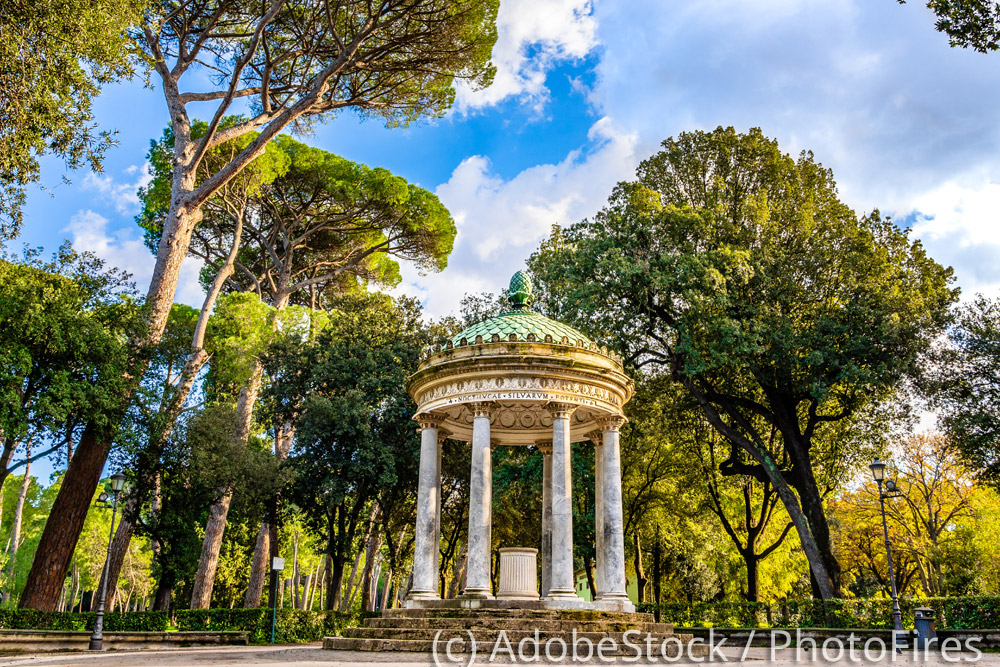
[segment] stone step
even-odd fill
[[[524,629],[526,626],[544,631],[549,630],[570,631],[574,628],[579,630],[594,631],[622,632],[634,628],[655,633],[668,634],[673,632],[673,624],[625,621],[536,618],[531,619],[519,618],[514,619],[508,616],[471,616],[460,618],[426,617],[418,618],[370,618],[365,621],[365,627],[378,628],[415,628],[448,629]]]
[[[431,652],[435,650],[435,643],[433,639],[400,639],[328,637],[323,639],[323,648],[329,650],[362,651],[376,652],[380,651]],[[681,643],[671,640],[666,647],[666,657],[675,659],[681,652],[688,657],[706,657],[710,648],[704,644],[689,645],[690,635],[661,635],[661,640],[669,637],[678,639]],[[616,640],[615,651],[605,649],[604,655],[615,655],[634,656],[636,650]],[[467,641],[452,643],[451,653],[468,653],[472,649]],[[495,646],[491,643],[484,644],[477,641],[477,655],[491,655]],[[653,659],[662,658],[662,644],[653,644]],[[567,641],[567,654],[562,662],[572,662],[572,648]],[[561,648],[558,644],[551,645],[550,651],[553,656],[558,656]],[[446,647],[440,639],[436,647],[439,654],[443,653]],[[517,653],[519,646],[511,637],[511,648]],[[540,639],[542,658],[544,660],[546,644]],[[586,646],[578,646],[578,654],[582,655],[586,653]],[[635,641],[630,638],[631,644],[640,644],[645,655],[645,644]],[[498,655],[509,655],[504,647]],[[533,650],[533,647],[526,647],[529,656]],[[596,655],[597,646],[595,642],[593,646]]]
[[[533,629],[469,630],[445,629],[371,628],[348,628],[343,630],[343,636],[351,639],[436,640],[443,642],[456,638],[466,642],[472,634],[478,644],[487,644],[491,646],[504,635],[511,643],[516,643],[525,638],[534,638],[537,632]],[[595,642],[603,638],[610,638],[621,644],[627,631],[576,631],[575,635],[579,640],[588,639]],[[675,637],[683,643],[690,641],[692,635],[676,635],[672,633],[659,633],[643,631],[629,632],[629,640],[635,643],[643,642],[648,634],[660,643],[667,637]],[[573,631],[539,631],[537,633],[540,642],[558,638],[571,643],[574,635]]]
[[[442,608],[438,609],[422,608],[399,608],[384,610],[383,618],[470,618],[485,617],[531,619],[542,619],[592,621],[619,621],[635,623],[654,622],[653,614],[594,610],[550,609],[535,609],[513,608],[504,609],[491,607],[474,609],[462,608]]]

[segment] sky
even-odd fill
[[[886,0],[501,0],[494,60],[498,70],[494,85],[478,92],[460,85],[455,107],[443,118],[393,130],[346,113],[316,130],[305,142],[370,166],[382,166],[437,194],[455,217],[459,233],[446,270],[425,276],[405,264],[399,292],[418,297],[431,317],[453,313],[465,292],[500,291],[555,224],[570,225],[599,211],[616,182],[631,178],[639,161],[655,152],[660,141],[683,131],[759,127],[788,153],[810,150],[834,172],[843,200],[861,214],[876,207],[911,229],[939,262],[953,267],[965,299],[977,292],[1000,294],[1000,227],[996,223],[1000,194],[1000,54],[985,55],[949,47],[946,36],[933,30],[934,16],[918,1],[905,5]],[[30,192],[21,243],[53,249],[65,238],[131,273],[143,292],[151,275],[152,259],[133,220],[138,210],[137,188],[147,181],[145,156],[150,140],[160,134],[168,119],[161,92],[139,80],[108,87],[95,104],[100,127],[117,131],[118,146],[108,153],[103,174],[67,173],[57,160],[43,162],[43,189]],[[196,306],[202,302],[194,261],[186,262],[176,300]]]

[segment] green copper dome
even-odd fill
[[[529,309],[530,304],[533,300],[533,286],[527,273],[519,271],[512,277],[506,298],[512,309],[497,316],[470,326],[452,339],[452,345],[459,346],[464,338],[468,344],[476,344],[477,337],[481,336],[484,343],[490,343],[495,335],[502,341],[510,340],[511,333],[516,335],[516,340],[521,341],[533,340],[537,341],[588,347],[594,344],[589,338],[573,327],[553,320]]]

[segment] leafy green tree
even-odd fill
[[[296,476],[287,493],[303,513],[308,526],[323,539],[331,569],[326,602],[328,610],[339,608],[345,567],[359,531],[381,489],[416,475],[417,436],[411,420],[415,407],[406,391],[407,376],[416,369],[423,345],[427,342],[416,303],[406,300],[395,302],[380,294],[343,295],[331,303],[330,324],[311,344],[277,345],[269,360],[275,380],[266,391],[273,396],[276,410],[289,412],[282,417],[295,419],[296,437],[289,463]]]
[[[188,253],[192,235],[203,214],[203,205],[266,150],[267,145],[285,130],[306,130],[310,123],[329,119],[345,109],[385,119],[389,125],[402,125],[421,117],[442,115],[453,101],[456,77],[481,87],[489,84],[495,71],[489,60],[496,33],[497,0],[459,0],[443,3],[432,0],[394,0],[376,5],[359,0],[345,2],[285,0],[248,4],[242,0],[202,2],[165,0],[154,4],[144,15],[134,37],[152,64],[164,96],[174,137],[170,205],[165,216],[146,302],[148,306],[146,326],[130,340],[135,353],[127,375],[138,380],[145,372],[148,354],[162,336],[174,300],[180,267]],[[120,403],[105,424],[89,424],[55,505],[21,603],[25,608],[54,609],[83,520],[74,509],[92,496],[115,434],[113,426],[127,409],[132,391],[122,391]],[[215,147],[252,134],[257,134],[239,153],[199,182],[198,166]],[[194,136],[188,104],[210,109],[212,116],[202,136]],[[236,105],[250,109],[245,120],[229,125]]]
[[[137,309],[128,299],[127,276],[114,269],[106,270],[102,261],[87,253],[80,254],[64,243],[50,261],[41,261],[37,251],[28,251],[23,258],[0,257],[0,444],[0,485],[13,469],[64,450],[70,450],[87,420],[102,419],[109,406],[114,404],[122,385],[121,377],[127,357],[124,342],[136,320]]]
[[[877,213],[859,218],[838,199],[833,177],[806,152],[794,161],[756,129],[745,135],[723,127],[711,132],[684,133],[663,143],[663,150],[640,165],[637,180],[617,186],[606,208],[593,219],[553,233],[529,262],[561,316],[611,344],[644,375],[671,377],[688,391],[712,426],[735,447],[725,473],[767,479],[780,496],[807,555],[819,595],[825,599],[839,594],[839,567],[834,556],[815,467],[815,446],[828,427],[891,395],[897,385],[916,370],[918,355],[943,328],[958,290],[950,289],[951,273],[927,257],[921,245]],[[761,429],[761,422],[778,430],[783,456],[777,459],[768,450],[770,428]]]
[[[981,53],[996,51],[1000,46],[1000,4],[990,0],[927,0],[926,6],[933,11],[937,17],[934,28],[948,35],[950,45],[954,47],[971,48]],[[901,4],[905,4],[907,0],[897,0]]]
[[[59,156],[71,170],[87,164],[93,171],[100,171],[104,151],[113,144],[113,133],[98,131],[93,121],[92,102],[103,84],[131,76],[137,64],[137,52],[128,34],[128,28],[139,20],[146,2],[139,0],[3,0],[0,4],[0,97],[5,101],[0,116],[0,239],[14,237],[22,224],[22,212],[27,186],[39,180],[39,157],[48,154]]]
[[[940,425],[950,437],[952,447],[959,452],[967,466],[982,480],[1000,489],[1000,301],[979,295],[970,303],[958,309],[956,321],[949,331],[947,341],[931,352],[923,389],[930,399],[931,405],[938,413]]]

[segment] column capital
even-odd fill
[[[549,412],[554,418],[561,418],[559,417],[569,418],[576,410],[579,406],[575,404],[563,402],[550,402],[545,405],[545,410]]]
[[[536,441],[535,446],[545,455],[550,455],[552,452],[552,439],[544,439]]]
[[[586,436],[591,442],[597,446],[603,445],[603,429],[596,429],[587,433]]]
[[[623,416],[617,415],[615,416],[608,416],[600,418],[596,421],[598,425],[602,431],[618,431],[628,420]]]
[[[482,401],[480,402],[475,402],[467,403],[466,406],[474,418],[485,416],[492,419],[493,415],[498,407],[498,403],[491,401]]]
[[[413,419],[418,422],[419,428],[418,430],[431,429],[439,429],[441,425],[446,420],[447,416],[439,413],[427,412],[417,414]]]

